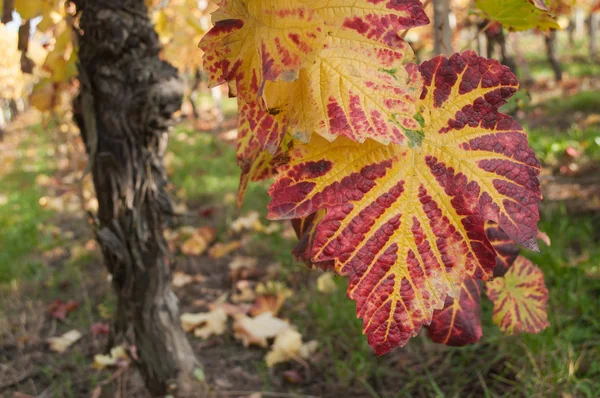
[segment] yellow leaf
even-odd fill
[[[267,339],[274,338],[277,334],[286,329],[290,328],[290,325],[287,321],[274,317],[271,312],[266,312],[252,318],[244,315],[238,316],[235,320],[233,325],[234,335],[236,339],[241,340],[244,346],[257,345],[263,347],[267,347],[268,345]]]
[[[216,237],[216,229],[211,227],[203,227],[198,229],[193,233],[191,237],[184,241],[181,247],[181,252],[186,255],[191,255],[198,256],[204,253],[210,244]]]
[[[216,243],[209,251],[209,256],[214,259],[217,259],[229,254],[237,250],[241,247],[241,242],[237,240],[226,243]]]
[[[106,355],[98,354],[94,356],[94,360],[93,367],[99,370],[104,369],[108,367],[112,367],[129,363],[129,357],[126,351],[123,346],[118,346],[111,349],[110,354]]]
[[[221,306],[218,306],[210,312],[204,313],[198,313],[194,314],[188,313],[181,314],[181,320],[183,329],[187,332],[194,331],[195,336],[205,339],[213,335],[220,335],[224,333],[226,329],[227,313]]]
[[[59,353],[64,353],[70,347],[80,339],[81,339],[82,335],[78,330],[72,330],[58,337],[52,337],[47,340],[49,345],[50,350]]]

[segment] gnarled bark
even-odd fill
[[[81,13],[79,43],[81,92],[74,104],[75,114],[86,145],[99,205],[96,223],[96,235],[118,298],[118,309],[112,335],[114,343],[126,337],[135,344],[139,358],[138,366],[151,393],[156,396],[174,392],[173,387],[186,386],[197,363],[192,349],[180,325],[177,299],[171,289],[171,268],[163,233],[164,217],[173,209],[166,189],[167,180],[162,160],[173,115],[181,106],[183,90],[175,68],[159,59],[159,40],[148,17],[144,0],[75,0],[77,11]]]

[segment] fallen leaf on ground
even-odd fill
[[[183,287],[189,284],[194,283],[201,283],[207,280],[205,276],[200,274],[192,275],[187,274],[179,271],[174,271],[172,278],[172,283],[174,287]]]
[[[267,348],[268,344],[267,339],[274,337],[283,330],[290,328],[290,324],[282,319],[274,317],[271,312],[266,312],[252,318],[247,316],[238,316],[233,323],[234,337],[242,342],[244,346],[248,346],[252,344]]]
[[[227,314],[225,310],[220,306],[209,312],[192,314],[190,313],[183,313],[180,318],[182,323],[183,329],[187,332],[194,331],[195,336],[205,339],[212,335],[220,335],[224,333],[226,329]]]
[[[334,276],[332,272],[326,272],[318,277],[317,282],[317,290],[322,293],[329,294],[337,290],[337,286],[334,280],[333,276]]]
[[[185,240],[181,246],[181,252],[186,255],[193,255],[198,256],[205,252],[208,247],[216,237],[217,232],[215,228],[211,227],[201,227],[195,231],[187,240]]]
[[[256,316],[262,313],[269,312],[275,315],[278,314],[286,299],[292,296],[293,292],[281,282],[269,281],[265,284],[261,283],[257,285],[256,290],[258,297],[250,311],[251,315]]]
[[[60,336],[56,337],[52,337],[47,340],[50,350],[59,353],[63,353],[70,347],[80,339],[81,339],[82,335],[78,330],[72,330]]]
[[[100,370],[109,367],[117,366],[121,367],[125,366],[129,364],[129,357],[124,347],[122,346],[118,346],[111,349],[110,353],[108,355],[104,355],[98,354],[94,356],[94,360],[93,367]]]
[[[256,294],[251,284],[246,281],[240,281],[235,285],[239,293],[237,292],[231,296],[231,300],[235,303],[246,302],[253,302],[256,298]]]
[[[108,335],[110,329],[108,324],[104,323],[94,323],[90,328],[92,335]]]
[[[238,240],[225,243],[217,243],[210,249],[208,253],[210,257],[214,259],[218,259],[234,251],[238,250],[241,246],[241,242]]]
[[[251,211],[244,216],[240,217],[231,223],[231,230],[236,233],[240,233],[244,230],[256,231],[265,229],[260,220],[260,214],[255,211]]]
[[[68,314],[74,311],[79,307],[79,303],[69,299],[66,303],[61,300],[57,299],[51,303],[48,307],[47,311],[50,315],[53,318],[61,320],[65,320]]]
[[[235,281],[242,279],[248,279],[259,275],[259,272],[257,268],[258,260],[257,258],[244,256],[235,256],[229,264],[230,274],[230,280]]]
[[[302,335],[295,329],[290,328],[284,330],[277,334],[273,345],[270,352],[264,357],[268,367],[272,367],[278,363],[286,362],[292,359],[297,358],[307,359],[315,353],[318,347],[318,342],[314,340],[303,344],[302,341]]]

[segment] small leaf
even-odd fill
[[[211,227],[202,227],[195,231],[190,238],[183,242],[181,246],[181,252],[186,255],[191,255],[198,256],[204,253],[207,249],[210,244],[216,237],[217,232],[215,228]]]
[[[223,243],[219,242],[214,245],[211,248],[208,253],[209,257],[214,259],[218,259],[238,250],[241,246],[240,240],[230,241],[231,242]]]
[[[72,330],[58,337],[52,337],[47,340],[50,350],[58,353],[62,353],[66,352],[68,348],[81,339],[82,335],[78,330]]]
[[[198,313],[194,314],[188,313],[183,313],[180,317],[184,331],[189,332],[193,331],[195,336],[206,339],[212,335],[220,335],[224,333],[226,329],[227,313],[221,306],[218,306],[210,312],[204,313]]]
[[[267,347],[268,345],[267,339],[274,338],[277,334],[286,329],[290,328],[290,324],[288,322],[273,316],[272,312],[265,312],[253,318],[243,315],[238,315],[233,324],[234,336],[236,339],[241,340],[244,346],[257,345],[263,347]]]
[[[515,334],[523,332],[537,333],[549,326],[546,312],[548,297],[548,291],[544,282],[544,277],[541,269],[520,255],[503,277],[498,277],[486,284],[487,295],[494,304],[493,313],[493,320],[505,334]]]

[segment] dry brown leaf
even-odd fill
[[[63,353],[70,347],[80,339],[81,339],[82,335],[78,330],[72,330],[60,336],[56,337],[52,337],[47,340],[50,350],[59,353]]]
[[[238,240],[225,243],[217,243],[210,249],[208,253],[210,257],[214,259],[218,259],[237,250],[241,247],[241,242]]]
[[[220,335],[224,333],[226,329],[227,313],[221,306],[214,308],[211,312],[193,314],[187,313],[182,314],[180,318],[181,320],[183,329],[187,332],[194,331],[195,336],[205,339],[212,335]]]
[[[201,227],[194,231],[194,233],[186,240],[185,240],[181,246],[181,252],[186,255],[191,255],[198,256],[205,252],[209,246],[216,237],[217,232],[215,228],[211,227]]]
[[[252,344],[267,348],[268,344],[267,339],[274,337],[283,330],[290,328],[290,324],[282,319],[274,317],[272,313],[266,312],[255,317],[241,316],[236,317],[233,325],[234,335],[236,339],[241,340],[245,347]]]

